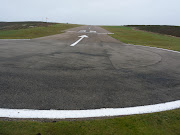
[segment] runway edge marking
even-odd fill
[[[123,108],[106,108],[102,109],[86,110],[37,110],[19,109],[6,109],[0,108],[0,117],[7,118],[37,118],[52,119],[56,119],[83,118],[103,117],[117,116],[128,115],[142,114],[149,113],[159,112],[176,109],[180,108],[180,100],[176,100],[178,101],[175,101],[164,103],[152,105],[142,106],[133,107]]]

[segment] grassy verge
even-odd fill
[[[134,29],[130,27],[116,26],[103,26],[103,28],[104,28],[111,32],[115,33],[114,35],[110,35],[113,37],[125,43],[133,44],[137,45],[141,45],[157,47],[167,49],[178,51],[180,51],[180,38],[176,37],[167,36],[167,35],[156,34],[148,32],[135,30]]]
[[[53,24],[55,25],[51,25],[46,27],[37,27],[25,29],[11,30],[1,30],[0,33],[0,39],[29,39],[41,37],[57,34],[59,34],[63,32],[61,31],[68,29],[79,26],[80,25],[70,24]]]
[[[150,114],[139,115],[131,116],[127,116],[118,118],[110,119],[95,120],[83,121],[71,121],[49,122],[43,122],[21,121],[0,121],[0,134],[5,135],[35,135],[39,133],[42,135],[76,135],[90,135],[88,134],[95,135],[129,135],[142,135],[140,134],[147,135],[176,135],[180,134],[180,109],[176,110],[174,110],[165,112]]]
[[[56,24],[59,24],[57,23],[52,23],[33,21],[29,21],[27,22],[0,22],[0,31],[5,30],[14,30],[25,29],[35,27],[44,27]]]
[[[142,30],[153,32],[161,34],[169,35],[173,36],[180,37],[180,26],[174,26],[160,25],[127,25],[127,27],[132,27],[137,29]]]

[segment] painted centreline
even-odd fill
[[[176,101],[170,102],[160,104],[143,106],[134,107],[122,108],[107,108],[103,109],[87,110],[36,110],[18,109],[0,109],[0,117],[9,118],[37,118],[54,119],[58,119],[77,118],[84,118],[103,117],[117,116],[130,115],[141,114],[158,112],[176,109],[180,108],[180,100]]]

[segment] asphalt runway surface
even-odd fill
[[[156,104],[179,100],[180,98],[180,53],[176,53],[158,49],[139,46],[128,45],[114,39],[106,34],[108,31],[96,26],[83,26],[68,30],[65,33],[46,37],[29,40],[0,40],[0,108],[19,109],[32,109],[47,110],[51,109],[60,110],[80,110],[106,108],[118,108],[131,107]],[[82,40],[73,47],[70,45],[79,40],[81,35],[86,35],[89,37]]]

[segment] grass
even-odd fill
[[[180,51],[180,38],[176,37],[174,37],[166,35],[157,34],[149,32],[134,30],[134,29],[130,27],[118,26],[103,26],[103,28],[104,28],[111,32],[116,33],[113,35],[111,35],[112,37],[121,41],[125,43],[137,45],[142,45],[156,47],[173,50],[178,51]]]
[[[169,35],[173,36],[180,37],[180,26],[174,26],[160,25],[127,25],[127,27],[131,27],[141,30],[143,30],[157,33]]]
[[[179,135],[180,133],[180,109],[176,110],[169,111],[151,114],[138,115],[121,117],[112,119],[91,120],[85,121],[70,121],[50,122],[43,122],[21,121],[0,121],[0,135],[35,135],[39,133],[42,135],[97,135]]]
[[[57,34],[59,34],[63,32],[61,31],[72,28],[79,26],[80,25],[70,24],[53,24],[55,25],[51,25],[46,27],[37,27],[25,29],[11,30],[0,30],[0,39],[29,39],[41,37]]]
[[[52,23],[33,21],[29,21],[27,22],[0,22],[0,31],[3,30],[12,30],[25,29],[33,27],[44,27],[56,24],[59,24],[57,23]]]

